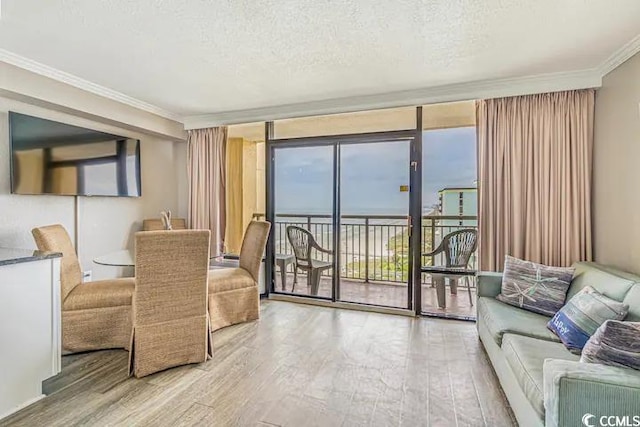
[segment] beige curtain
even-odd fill
[[[211,256],[216,256],[222,254],[226,221],[225,214],[226,210],[225,205],[226,198],[225,183],[226,168],[225,164],[227,132],[227,127],[218,127],[214,128],[188,130],[188,168],[189,190],[189,227],[193,229],[206,229],[211,231]]]
[[[594,90],[580,90],[478,101],[476,109],[477,122],[479,190],[479,245],[480,269],[490,271],[502,270],[505,254],[532,261],[557,266],[567,266],[578,260],[592,260],[591,221],[591,190],[594,102]]]

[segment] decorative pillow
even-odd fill
[[[503,302],[523,309],[549,316],[553,316],[564,304],[567,292],[571,283],[575,269],[571,267],[552,267],[518,259],[510,256],[506,256],[503,276],[501,293],[496,298]]]
[[[586,286],[569,301],[548,323],[548,328],[556,334],[570,351],[579,354],[589,339],[606,320],[621,320],[626,317],[628,310],[628,305],[618,302],[603,295],[590,286]]]
[[[630,368],[640,370],[640,322],[624,322],[612,320],[607,320],[600,326],[587,342],[583,349],[580,361],[588,363],[598,363],[606,365]]]

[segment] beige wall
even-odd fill
[[[239,253],[244,235],[244,231],[255,213],[259,213],[260,198],[264,199],[264,188],[258,186],[265,181],[260,178],[260,174],[264,175],[264,143],[258,143],[239,137],[230,137],[228,140],[226,165],[227,169],[226,178],[226,213],[225,252],[232,253]]]
[[[614,266],[640,274],[640,69],[640,53],[636,55],[603,78],[603,86],[598,90],[596,98],[594,158],[593,220],[595,261]]]
[[[264,215],[266,211],[265,209],[266,197],[266,190],[265,151],[265,142],[256,142],[256,198],[255,213]]]
[[[74,238],[74,198],[69,196],[30,196],[10,194],[10,156],[7,111],[13,110],[45,118],[134,138],[141,139],[142,185],[142,198],[86,197],[79,198],[79,252],[83,270],[92,270],[94,279],[114,277],[124,273],[116,268],[95,265],[91,260],[97,256],[121,249],[133,247],[133,233],[139,229],[143,218],[157,216],[161,210],[170,209],[182,216],[186,216],[186,143],[171,141],[96,122],[0,97],[0,247],[36,248],[29,230],[36,226],[57,223],[62,223]]]
[[[40,107],[53,111],[72,115],[110,126],[114,126],[133,132],[141,132],[160,138],[177,141],[187,139],[183,124],[177,121],[165,118],[133,107],[83,90],[0,61],[0,97],[7,99]]]
[[[225,241],[225,252],[232,253],[239,253],[243,231],[241,218],[243,218],[243,180],[242,176],[243,170],[243,138],[228,138],[226,153],[226,218]]]
[[[5,63],[0,62],[0,246],[31,248],[36,247],[29,231],[35,226],[56,223],[62,223],[74,238],[75,212],[74,198],[69,196],[27,196],[10,194],[8,117],[7,111],[14,111],[141,140],[142,184],[142,198],[80,197],[78,207],[79,216],[78,237],[80,261],[84,270],[92,270],[94,279],[114,277],[126,273],[116,268],[96,265],[91,261],[97,256],[125,248],[133,249],[133,232],[139,230],[143,217],[157,217],[161,210],[170,209],[179,217],[186,217],[188,199],[185,132],[181,123],[100,96]]]
[[[242,176],[242,184],[243,192],[242,209],[243,233],[256,212],[257,192],[257,175],[258,171],[257,166],[257,144],[251,141],[243,140],[242,163],[243,163]]]
[[[416,106],[391,109],[374,110],[351,113],[296,118],[292,119],[276,120],[274,124],[275,138],[281,138],[315,136],[413,129],[416,125]],[[475,125],[475,100],[449,103],[433,104],[423,106],[423,129],[428,130]],[[265,122],[254,122],[244,124],[230,125],[228,133],[230,138],[239,137],[254,141],[264,141],[265,133]]]

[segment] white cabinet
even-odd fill
[[[60,258],[31,251],[23,251],[24,257],[18,258],[20,251],[12,250],[13,259],[6,256],[8,250],[0,248],[0,419],[34,402],[42,397],[42,381],[59,373],[61,369],[61,313],[60,290]]]

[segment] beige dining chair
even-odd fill
[[[140,377],[180,365],[205,362],[212,354],[210,328],[207,306],[210,230],[176,230],[167,231],[137,232],[135,237],[136,281],[133,302],[133,326],[129,368],[130,374]]]
[[[156,231],[165,230],[165,227],[163,223],[162,219],[150,218],[152,219],[144,219],[143,222],[142,231]],[[186,223],[186,219],[182,218],[172,218],[171,221],[171,226],[172,230],[183,230],[187,229]]]
[[[102,280],[83,283],[81,269],[78,258],[68,233],[61,224],[33,228],[32,233],[39,250],[62,253],[60,282],[61,283],[62,319],[62,344],[64,352],[77,352],[93,350],[129,347],[131,332],[131,307],[135,281],[133,278]]]
[[[241,249],[238,268],[230,268],[211,270],[209,274],[209,309],[212,331],[231,325],[257,319],[259,318],[259,292],[258,285],[260,269],[268,235],[271,227],[270,223],[265,221],[251,221],[245,232]]]

